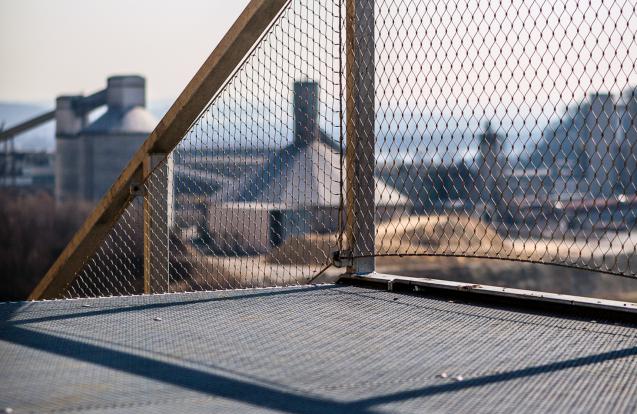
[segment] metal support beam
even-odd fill
[[[12,138],[17,135],[39,126],[55,118],[55,111],[50,111],[30,119],[12,127],[2,131],[0,131],[0,142],[8,140]]]
[[[346,148],[346,239],[349,245],[348,254],[354,258],[347,270],[351,273],[361,274],[373,272],[375,268],[375,224],[375,183],[374,179],[375,161],[375,91],[374,0],[347,0],[346,9],[346,113],[347,117],[346,130],[347,137]]]
[[[155,293],[168,293],[170,285],[170,234],[173,217],[173,165],[172,156],[165,154],[149,154],[144,161],[143,165],[144,175],[147,179],[143,193],[144,229],[143,235],[144,245],[144,293],[148,294]]]
[[[442,291],[455,291],[495,297],[500,297],[514,299],[518,304],[522,301],[534,301],[543,306],[550,303],[562,305],[576,309],[587,308],[597,311],[612,311],[618,314],[637,315],[637,304],[628,302],[544,292],[460,282],[432,279],[425,277],[410,277],[378,273],[371,275],[359,276],[354,280],[386,285],[389,291],[399,286],[405,287],[410,286],[415,292],[429,290],[430,294],[433,290]],[[346,281],[349,276],[344,274],[341,281]]]

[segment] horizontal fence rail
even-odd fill
[[[54,266],[31,298],[96,296],[288,285],[318,281],[322,274],[365,273],[392,268],[424,269],[434,256],[485,258],[573,267],[637,279],[637,12],[631,2],[482,2],[454,3],[432,0],[297,0],[289,2],[252,2]]]

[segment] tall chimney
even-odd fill
[[[295,82],[294,85],[294,144],[306,144],[319,137],[318,114],[318,82],[307,81],[305,82]]]

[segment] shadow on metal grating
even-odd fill
[[[17,411],[47,412],[71,410],[134,412],[277,412],[300,413],[333,412],[420,412],[424,411],[473,412],[515,411],[520,412],[569,412],[592,411],[633,412],[637,407],[634,378],[637,367],[637,339],[634,326],[601,320],[595,321],[516,311],[508,308],[447,301],[421,294],[402,294],[350,286],[328,285],[324,286],[241,290],[182,294],[8,304],[2,306],[3,321],[0,336],[0,360],[6,380],[0,384],[0,403]]]

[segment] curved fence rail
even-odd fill
[[[570,266],[637,279],[637,36],[637,13],[632,2],[616,0],[608,2],[449,2],[434,0],[294,0],[284,8],[174,146],[165,151],[148,151],[143,164],[142,182],[132,188],[116,220],[59,291],[51,296],[75,297],[252,287],[306,283],[346,265],[351,273],[367,273],[391,257],[409,257],[410,266],[428,256],[454,256],[502,259]]]

